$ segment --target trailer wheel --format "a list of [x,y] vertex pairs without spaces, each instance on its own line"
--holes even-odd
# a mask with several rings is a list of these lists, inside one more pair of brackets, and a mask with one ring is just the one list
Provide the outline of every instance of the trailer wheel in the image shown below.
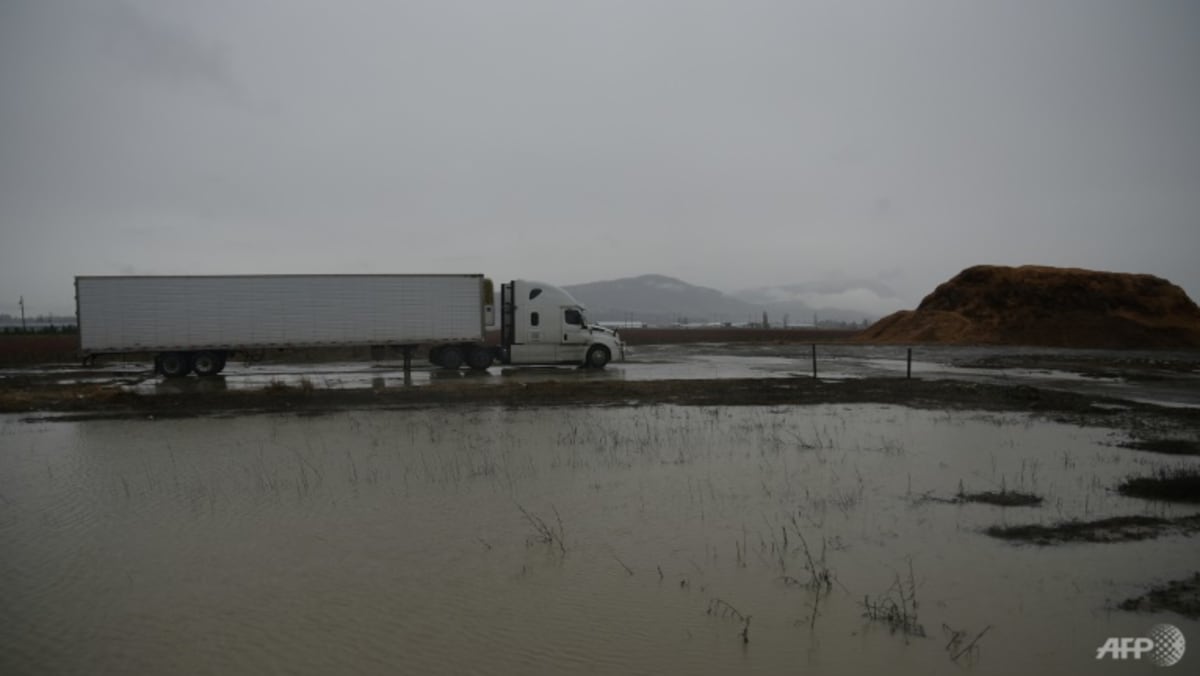
[[596,345],[588,350],[585,361],[585,366],[589,368],[602,369],[607,365],[611,357],[610,352],[607,347],[600,345]]
[[460,368],[464,361],[463,352],[459,347],[453,346],[447,346],[440,351],[439,360],[441,366],[446,369],[452,370],[456,370]]
[[437,366],[441,366],[441,357],[442,347],[434,347],[429,350],[428,355],[428,361],[433,364]]
[[484,371],[492,365],[494,358],[492,351],[488,348],[483,346],[474,346],[469,351],[467,355],[467,363],[470,368],[477,371]]
[[160,354],[157,359],[159,371],[165,376],[169,378],[185,377],[191,372],[192,366],[191,355],[184,352],[170,352]]
[[192,359],[192,366],[198,376],[204,377],[217,375],[222,369],[224,365],[224,360],[220,352],[203,351],[195,354]]

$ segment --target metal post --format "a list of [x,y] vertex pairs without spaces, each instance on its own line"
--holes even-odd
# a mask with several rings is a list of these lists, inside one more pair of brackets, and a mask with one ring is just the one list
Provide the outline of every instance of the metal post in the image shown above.
[[911,380],[912,366],[912,347],[907,348],[907,359],[906,378]]
[[815,343],[811,345],[811,351],[812,369],[813,379],[817,379],[817,351]]
[[27,331],[25,315],[25,308],[23,298],[23,294],[20,298],[19,303],[21,313],[21,317],[22,333]]

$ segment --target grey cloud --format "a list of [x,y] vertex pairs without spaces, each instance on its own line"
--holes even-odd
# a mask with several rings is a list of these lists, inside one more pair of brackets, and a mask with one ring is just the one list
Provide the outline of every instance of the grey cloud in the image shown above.
[[330,2],[287,1],[5,2],[0,21],[0,313],[22,292],[31,303],[70,309],[70,277],[132,268],[166,273],[466,271],[576,283],[656,272],[727,291],[804,284],[802,292],[829,295],[859,289],[894,307],[912,306],[934,286],[968,265],[1040,263],[1155,273],[1200,296],[1197,266],[1200,169],[1200,9],[1193,3],[1072,0],[992,3],[924,2]]
[[172,24],[125,2],[115,2],[110,4],[94,4],[81,9],[83,22],[89,20],[88,13],[94,13],[97,46],[102,53],[126,65],[135,76],[143,76],[160,83],[172,86],[196,85],[210,87],[216,90],[236,91],[237,87],[226,57],[218,47],[197,36],[184,25]]

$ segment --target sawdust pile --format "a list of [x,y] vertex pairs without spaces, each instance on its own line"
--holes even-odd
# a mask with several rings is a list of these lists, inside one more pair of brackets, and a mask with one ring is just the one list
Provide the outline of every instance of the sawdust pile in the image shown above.
[[973,266],[937,287],[914,311],[899,311],[882,319],[859,335],[857,340],[885,343],[927,343],[996,344],[1102,348],[1200,348],[1200,310],[1181,288],[1157,276],[1038,266]]

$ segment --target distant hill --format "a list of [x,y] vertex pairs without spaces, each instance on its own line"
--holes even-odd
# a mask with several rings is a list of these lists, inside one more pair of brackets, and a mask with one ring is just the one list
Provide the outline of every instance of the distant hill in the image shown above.
[[[732,296],[763,308],[773,317],[789,316],[794,323],[812,323],[814,316],[820,321],[859,322],[866,319],[874,319],[895,308],[899,304],[895,293],[879,281],[850,279],[846,280],[828,280],[748,289],[734,292]],[[874,313],[862,308],[877,308]]]
[[815,316],[820,322],[831,321],[857,322],[869,317],[865,312],[823,307],[815,308],[798,299],[801,294],[813,295],[813,285],[795,285],[787,287],[768,287],[729,294],[710,288],[693,285],[675,278],[654,274],[569,286],[564,288],[587,307],[591,315],[599,321],[637,321],[659,325],[680,323],[760,323],[765,311],[772,326],[782,326],[786,318],[791,326],[811,324]]
[[873,342],[916,342],[1032,345],[1061,347],[1132,348],[1200,347],[1200,310],[1181,288],[1157,276],[1038,266],[1007,267],[982,265],[968,268],[930,293],[914,311],[901,311],[887,316],[863,332],[858,339]]
[[598,321],[639,321],[651,324],[671,324],[683,321],[694,323],[719,322],[741,323],[761,321],[762,307],[734,298],[714,289],[692,285],[677,279],[660,275],[648,274],[635,277],[567,286],[566,290],[589,309],[589,314]]

